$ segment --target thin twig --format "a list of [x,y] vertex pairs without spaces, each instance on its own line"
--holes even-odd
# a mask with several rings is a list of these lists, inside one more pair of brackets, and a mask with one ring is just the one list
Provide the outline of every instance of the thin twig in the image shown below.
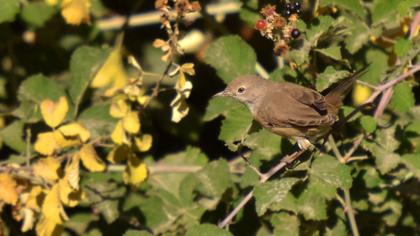
[[27,128],[26,131],[26,167],[28,167],[29,169],[30,165],[31,153],[31,132],[30,128]]
[[335,141],[333,136],[330,134],[328,138],[329,144],[330,144],[333,151],[338,160],[342,163],[346,163],[345,162],[344,160],[343,157],[338,149]]
[[[260,183],[265,183],[268,179],[298,158],[301,155],[306,151],[304,150],[300,150],[293,153],[282,158],[278,164],[271,168],[268,172],[264,173],[260,179]],[[218,224],[218,227],[223,228],[230,224],[233,219],[246,204],[252,199],[254,190],[252,190],[252,191],[248,193],[242,201],[223,219],[223,221]]]
[[353,154],[357,149],[360,145],[365,136],[366,135],[362,134],[353,142],[353,145],[349,150],[343,157],[344,164],[345,163],[347,163],[350,159]]
[[349,219],[350,225],[354,236],[358,236],[360,235],[358,230],[357,223],[355,218],[354,211],[351,204],[351,200],[350,193],[348,189],[343,189],[345,202],[346,207],[347,211],[345,211]]

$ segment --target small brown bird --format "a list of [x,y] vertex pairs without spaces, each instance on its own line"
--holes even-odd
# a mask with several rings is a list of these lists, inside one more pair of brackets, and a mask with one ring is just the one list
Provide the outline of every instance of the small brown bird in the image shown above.
[[249,75],[241,76],[229,83],[225,90],[214,96],[220,96],[231,97],[247,105],[255,120],[259,122],[263,127],[274,133],[284,137],[295,139],[301,149],[309,149],[317,139],[329,132],[332,126],[338,119],[337,113],[342,104],[343,97],[348,93],[354,82],[360,75],[366,73],[365,69],[355,73],[350,77],[341,81],[336,85],[329,88],[325,91],[329,91],[325,96],[315,90],[292,83],[288,82],[275,82],[271,80],[264,79],[255,75]]

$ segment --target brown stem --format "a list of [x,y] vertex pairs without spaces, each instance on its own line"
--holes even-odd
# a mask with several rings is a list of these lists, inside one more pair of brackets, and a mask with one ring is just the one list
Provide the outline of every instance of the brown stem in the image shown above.
[[[260,179],[260,183],[264,183],[271,177],[279,171],[295,160],[305,152],[305,150],[300,150],[293,153],[282,158],[278,164],[273,167],[267,172],[263,174],[262,175]],[[252,199],[254,190],[250,191],[245,197],[223,220],[223,221],[218,224],[218,227],[223,228],[229,224],[230,224],[233,219],[246,204]]]

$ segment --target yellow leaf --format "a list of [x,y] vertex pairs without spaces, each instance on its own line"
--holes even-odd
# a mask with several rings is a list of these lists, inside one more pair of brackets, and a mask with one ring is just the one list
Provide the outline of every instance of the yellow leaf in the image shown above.
[[152,136],[149,134],[145,134],[140,137],[141,138],[136,137],[135,139],[135,143],[137,148],[140,152],[145,152],[149,150],[151,148],[152,144]]
[[124,129],[122,123],[122,121],[118,121],[111,135],[111,138],[113,142],[119,145],[121,145],[124,143],[128,143],[128,140],[125,134]]
[[100,172],[105,170],[105,163],[100,159],[92,145],[88,144],[84,144],[80,151],[80,157],[84,166],[89,170],[92,172]]
[[55,184],[46,195],[43,202],[41,211],[42,213],[45,218],[58,224],[64,222],[63,216],[62,213],[62,205],[59,198],[58,184]]
[[137,112],[131,111],[122,119],[122,123],[124,130],[128,132],[128,133],[135,134],[139,132],[140,128],[140,121]]
[[18,197],[18,192],[16,188],[17,187],[17,183],[16,182],[9,174],[4,172],[5,173],[0,173],[0,201],[3,201],[8,204],[14,205],[17,203]]
[[134,185],[132,186],[137,186],[144,182],[148,175],[147,167],[146,166],[142,161],[142,160],[134,155],[130,155],[127,165],[126,169],[123,175],[124,181],[127,184]]
[[34,147],[35,150],[40,153],[44,155],[51,155],[53,154],[55,150],[59,149],[59,147],[56,142],[55,137],[53,132],[44,132],[46,133],[42,133],[38,134],[37,139],[35,142]]
[[122,48],[123,36],[119,35],[116,41],[114,48],[104,63],[96,74],[90,86],[94,88],[101,88],[106,86],[113,82],[113,86],[114,90],[122,88],[126,84],[128,75],[126,74],[122,60]]
[[65,178],[68,182],[71,187],[75,190],[78,190],[79,188],[80,172],[80,168],[79,164],[80,162],[80,158],[79,154],[76,154],[72,156],[70,162],[66,167],[65,174]]
[[45,2],[49,5],[53,6],[57,5],[57,0],[45,0]]
[[181,89],[177,88],[177,92],[178,91],[176,96],[172,101],[170,105],[172,108],[172,116],[171,118],[172,122],[178,123],[178,122],[188,114],[189,110],[189,108],[186,102],[186,97],[187,99],[190,95],[192,87],[192,83],[189,81],[185,81],[185,86]]
[[74,122],[69,124],[61,126],[58,130],[66,137],[79,137],[82,142],[86,142],[90,137],[90,132],[85,127],[78,123]]
[[124,97],[119,97],[112,102],[110,109],[110,115],[115,118],[121,118],[125,116],[129,111],[129,106],[126,101]]
[[82,23],[82,22],[87,23],[90,21],[89,11],[90,11],[91,4],[90,0],[63,0],[61,6],[61,13],[66,22],[67,23],[73,25],[78,25]]
[[126,160],[127,158],[130,154],[131,153],[129,147],[126,145],[121,145],[113,149],[112,150],[107,156],[107,160],[113,164]]
[[137,101],[140,105],[144,105],[150,98],[150,96],[144,95],[145,96],[141,96],[137,98]]
[[48,219],[44,217],[43,216],[37,224],[36,228],[36,232],[38,236],[59,236],[63,234],[64,229],[63,225],[58,223],[53,220]]
[[41,113],[43,118],[47,125],[53,128],[57,127],[65,118],[68,111],[68,104],[66,98],[62,95],[57,103],[49,99],[41,101],[40,107]]
[[28,208],[24,208],[23,211],[23,222],[21,227],[21,231],[24,232],[26,232],[32,229],[35,221],[34,213],[33,210],[32,210]]
[[76,137],[77,138],[70,138],[72,137],[66,138],[64,137],[62,133],[58,130],[54,130],[53,132],[55,141],[58,147],[60,148],[64,148],[76,146],[80,145],[81,143],[80,139]]
[[48,157],[40,159],[33,165],[32,169],[34,173],[35,176],[39,176],[47,181],[53,181],[58,179],[59,178],[58,173],[60,167],[60,163],[58,160],[51,156]]
[[372,92],[372,89],[364,85],[360,84],[356,84],[355,88],[354,88],[352,96],[354,105],[358,106],[364,103],[370,96]]
[[194,64],[192,63],[186,63],[182,65],[180,71],[184,73],[188,74],[192,76],[195,75]]
[[179,90],[183,90],[183,89],[186,85],[186,81],[185,74],[181,72],[179,75],[179,77],[175,86],[176,89]]
[[59,190],[59,195],[61,202],[65,205],[70,207],[74,207],[78,205],[80,201],[84,199],[84,194],[82,190],[83,189],[76,190],[76,191],[72,188],[67,180],[68,179],[62,179],[58,182]]
[[34,210],[38,212],[39,211],[40,211],[42,203],[41,200],[42,199],[40,195],[44,194],[43,193],[43,191],[41,187],[39,186],[32,186],[31,190],[25,204],[27,208],[33,209]]

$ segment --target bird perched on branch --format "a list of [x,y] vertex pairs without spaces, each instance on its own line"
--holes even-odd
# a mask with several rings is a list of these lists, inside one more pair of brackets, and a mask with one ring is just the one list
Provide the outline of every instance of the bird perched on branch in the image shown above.
[[357,78],[366,72],[366,68],[355,73],[350,77],[340,81],[326,90],[327,92],[325,96],[314,90],[303,86],[288,82],[276,82],[271,80],[267,80],[255,75],[243,75],[229,83],[225,90],[216,94],[215,96],[231,97],[247,105],[255,120],[259,122],[263,127],[272,132],[283,137],[295,139],[302,150],[310,148],[317,139],[329,132],[332,126],[338,119],[337,113],[342,104],[343,98],[349,91]]

